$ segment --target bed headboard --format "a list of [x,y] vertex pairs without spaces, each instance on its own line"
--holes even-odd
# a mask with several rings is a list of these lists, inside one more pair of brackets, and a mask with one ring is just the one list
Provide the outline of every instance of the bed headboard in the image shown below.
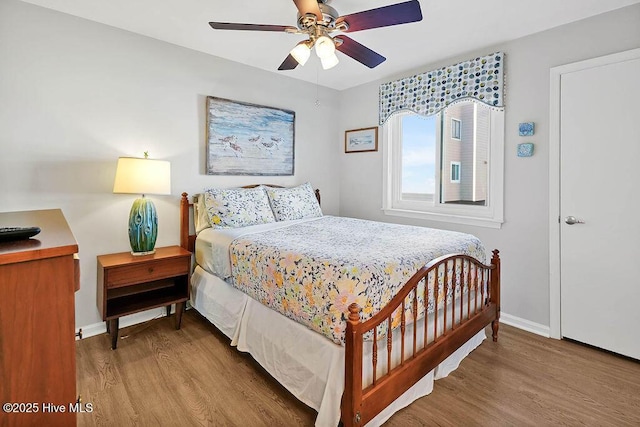
[[[191,252],[195,252],[195,241],[196,235],[190,233],[191,225],[194,224],[193,215],[194,210],[193,206],[197,201],[198,195],[193,196],[191,202],[188,197],[188,193],[184,192],[183,191],[180,203],[180,246]],[[242,188],[253,188],[262,185],[267,187],[280,188],[284,188],[283,186],[267,184],[254,184],[241,187]],[[321,198],[319,189],[315,189],[315,195],[320,205],[321,203]]]

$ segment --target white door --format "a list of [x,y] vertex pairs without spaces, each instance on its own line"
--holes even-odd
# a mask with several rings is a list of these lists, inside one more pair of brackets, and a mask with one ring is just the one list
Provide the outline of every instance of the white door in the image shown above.
[[[561,332],[562,336],[635,358],[640,360],[640,56],[633,55],[634,59],[602,64],[578,71],[562,74],[560,84],[560,246]],[[574,220],[585,223],[568,224]]]

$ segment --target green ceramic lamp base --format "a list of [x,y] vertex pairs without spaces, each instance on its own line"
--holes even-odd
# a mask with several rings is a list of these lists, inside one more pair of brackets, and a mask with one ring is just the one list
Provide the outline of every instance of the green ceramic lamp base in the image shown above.
[[136,256],[147,255],[155,253],[155,245],[157,237],[158,225],[156,208],[152,201],[144,196],[135,200],[130,211],[128,232],[131,248],[131,253]]

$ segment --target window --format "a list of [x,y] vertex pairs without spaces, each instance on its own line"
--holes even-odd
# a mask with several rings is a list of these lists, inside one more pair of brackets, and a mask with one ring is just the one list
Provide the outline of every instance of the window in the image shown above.
[[461,163],[459,162],[452,162],[450,163],[451,167],[450,169],[451,171],[450,178],[450,182],[453,183],[460,183],[460,169]]
[[461,140],[461,121],[457,119],[453,118],[451,118],[451,138],[457,140]]
[[503,216],[503,147],[504,132],[503,111],[493,109],[481,103],[469,100],[451,105],[436,115],[424,117],[411,112],[397,113],[389,118],[383,128],[384,146],[384,195],[383,208],[386,214],[500,228]]

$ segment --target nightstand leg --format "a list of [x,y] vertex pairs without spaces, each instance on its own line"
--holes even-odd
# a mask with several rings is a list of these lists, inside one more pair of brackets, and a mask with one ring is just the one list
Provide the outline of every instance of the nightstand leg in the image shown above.
[[182,303],[176,303],[176,314],[175,312],[176,318],[175,316],[176,329],[180,329],[182,316],[186,303],[184,302],[180,302]]
[[166,316],[169,317],[171,313],[171,305],[167,305],[169,306],[166,306]]
[[106,326],[106,330],[107,334],[110,334],[110,321],[105,321]]
[[119,319],[118,318],[109,320],[109,327],[111,338],[111,347],[114,351],[117,347],[118,334],[119,324]]

